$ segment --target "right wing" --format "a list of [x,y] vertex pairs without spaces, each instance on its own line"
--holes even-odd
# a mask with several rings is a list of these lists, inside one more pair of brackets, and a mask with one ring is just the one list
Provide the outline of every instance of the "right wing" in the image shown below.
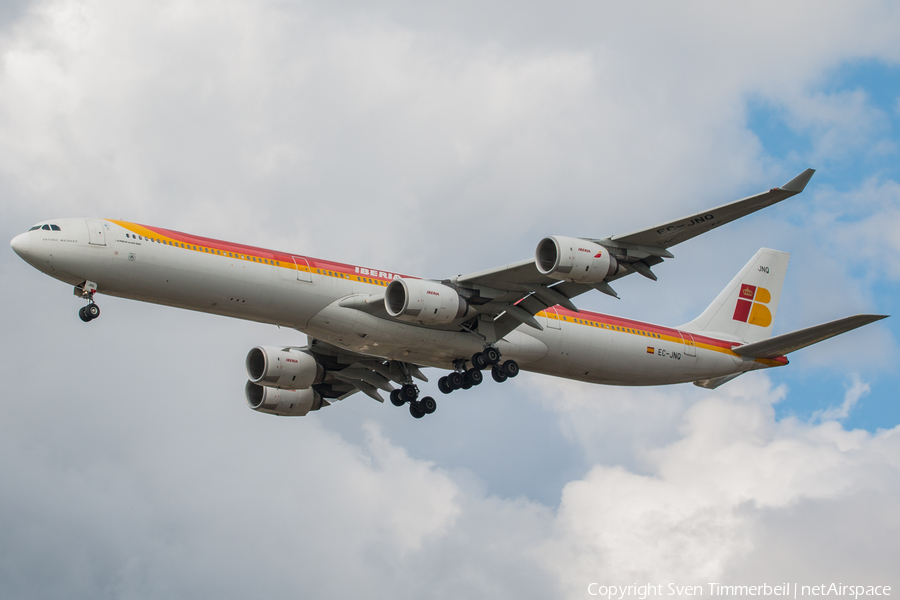
[[619,270],[599,283],[590,284],[559,280],[543,274],[539,271],[533,258],[490,269],[445,280],[447,284],[454,286],[479,313],[505,314],[497,320],[500,332],[512,330],[522,323],[541,329],[533,315],[551,306],[558,305],[577,311],[570,299],[592,289],[617,297],[609,282],[636,272],[655,281],[656,277],[651,268],[667,258],[674,258],[668,248],[802,192],[814,173],[814,169],[808,169],[784,185],[753,196],[646,229],[600,239],[583,239],[605,247],[618,262]]
[[802,192],[814,173],[815,169],[808,169],[783,186],[759,194],[646,229],[594,241],[603,245],[611,243],[613,247],[620,245],[625,248],[634,246],[656,249],[666,249],[732,221],[745,216]]

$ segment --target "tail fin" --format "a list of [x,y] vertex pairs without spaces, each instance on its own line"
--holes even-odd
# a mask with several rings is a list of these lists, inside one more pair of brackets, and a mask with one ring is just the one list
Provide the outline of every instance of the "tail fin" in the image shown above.
[[700,316],[679,328],[687,331],[723,334],[745,343],[759,342],[770,337],[786,273],[790,254],[783,252],[762,248],[754,256]]

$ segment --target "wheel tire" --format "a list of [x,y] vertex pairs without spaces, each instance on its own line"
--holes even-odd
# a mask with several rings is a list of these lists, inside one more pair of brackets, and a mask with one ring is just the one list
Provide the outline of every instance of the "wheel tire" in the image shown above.
[[404,400],[412,402],[416,400],[418,396],[418,391],[415,385],[406,384],[401,387],[401,395],[404,399]]
[[420,419],[426,414],[420,402],[414,401],[410,403],[410,413],[415,419]]
[[86,308],[85,306],[78,310],[79,317],[83,322],[87,322],[91,321],[91,317],[87,315],[85,310]]
[[95,319],[100,316],[100,311],[99,307],[95,304],[88,304],[84,309],[86,314],[89,318],[91,320]]
[[520,370],[518,364],[513,360],[509,360],[502,364],[502,369],[505,375],[510,378],[514,378],[518,375]]
[[452,393],[453,389],[448,382],[446,376],[442,376],[438,381],[438,388],[442,393],[447,394]]
[[467,372],[470,380],[473,386],[479,385],[483,382],[484,378],[482,371],[478,369],[473,368]]
[[456,372],[452,372],[446,376],[448,385],[454,390],[462,388],[462,376]]
[[391,403],[395,406],[399,407],[405,405],[406,401],[402,396],[401,389],[395,389],[391,391],[390,396]]
[[461,374],[462,380],[461,389],[466,390],[470,389],[474,385],[470,377],[468,372],[466,372]]
[[477,352],[472,356],[471,361],[474,369],[480,370],[484,369],[488,366],[488,362],[483,353],[481,352]]
[[504,373],[502,371],[500,367],[494,367],[491,372],[493,378],[496,382],[501,383],[507,380],[508,376]]
[[437,407],[436,401],[431,396],[427,396],[422,399],[420,403],[425,414],[430,414],[434,413]]
[[483,353],[485,359],[488,363],[492,365],[496,365],[499,361],[501,357],[500,352],[495,348],[489,346]]

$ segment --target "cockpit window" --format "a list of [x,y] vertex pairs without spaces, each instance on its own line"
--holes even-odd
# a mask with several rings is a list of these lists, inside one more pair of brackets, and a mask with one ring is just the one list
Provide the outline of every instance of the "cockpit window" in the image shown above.
[[60,227],[54,224],[51,224],[50,226],[51,230],[55,231],[59,231],[61,230]]
[[40,225],[36,225],[32,227],[27,231],[31,231],[38,230],[42,227]]
[[50,226],[49,224],[45,224],[40,228],[43,230],[51,230]]

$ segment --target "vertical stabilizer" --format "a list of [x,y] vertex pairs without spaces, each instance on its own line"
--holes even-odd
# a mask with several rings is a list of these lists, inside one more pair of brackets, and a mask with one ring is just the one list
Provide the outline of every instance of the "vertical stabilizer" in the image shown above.
[[786,273],[790,254],[764,248],[759,250],[737,275],[700,316],[679,328],[687,331],[724,334],[747,344],[770,338]]

